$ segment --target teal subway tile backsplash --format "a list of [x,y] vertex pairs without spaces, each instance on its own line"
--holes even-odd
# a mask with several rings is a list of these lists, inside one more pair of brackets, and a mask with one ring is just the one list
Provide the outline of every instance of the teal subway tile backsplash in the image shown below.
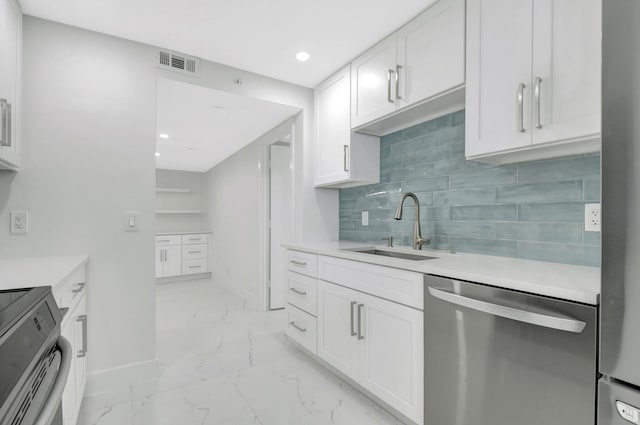
[[[421,203],[420,217],[423,236],[431,238],[431,248],[583,265],[599,266],[600,260],[600,233],[584,232],[584,203],[600,202],[600,154],[581,155],[509,165],[498,166],[466,160],[464,154],[464,111],[459,111],[382,137],[380,147],[381,158],[380,175],[381,183],[340,190],[340,239],[382,244],[382,237],[393,236],[396,245],[411,246],[415,208],[407,200],[402,222],[393,219],[396,206],[403,193],[410,191],[416,193]],[[369,226],[361,226],[361,211],[369,211]]]

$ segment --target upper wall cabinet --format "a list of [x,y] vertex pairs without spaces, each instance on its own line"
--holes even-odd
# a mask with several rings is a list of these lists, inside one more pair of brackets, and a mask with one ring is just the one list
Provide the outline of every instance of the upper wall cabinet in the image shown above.
[[466,158],[492,163],[506,163],[545,158],[562,155],[598,151],[600,143],[601,37],[601,0],[468,0],[467,7],[466,142]]
[[379,137],[355,133],[351,132],[350,117],[351,86],[350,79],[350,67],[347,66],[315,88],[316,170],[316,186],[323,187],[348,187],[375,183],[379,182]]
[[451,97],[448,102],[440,98],[438,104],[430,109],[431,114],[449,113],[454,102],[459,110],[462,105],[463,97],[461,88],[465,82],[465,0],[440,0],[415,19],[356,59],[352,61],[352,91],[351,126],[359,131],[381,135],[425,119],[430,113],[425,109],[416,114],[399,114],[417,105],[426,103],[458,89],[455,96]]
[[0,0],[0,169],[16,169],[19,164],[19,134],[20,128],[19,124],[21,85],[21,70],[22,12],[16,0]]

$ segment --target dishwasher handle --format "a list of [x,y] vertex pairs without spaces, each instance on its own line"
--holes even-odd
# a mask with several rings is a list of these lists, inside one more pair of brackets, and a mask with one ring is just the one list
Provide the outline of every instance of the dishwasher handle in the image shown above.
[[584,329],[587,323],[566,316],[562,316],[552,312],[547,312],[543,313],[514,308],[456,294],[446,290],[429,287],[428,291],[434,297],[447,302],[489,314],[513,320],[553,329],[580,334]]

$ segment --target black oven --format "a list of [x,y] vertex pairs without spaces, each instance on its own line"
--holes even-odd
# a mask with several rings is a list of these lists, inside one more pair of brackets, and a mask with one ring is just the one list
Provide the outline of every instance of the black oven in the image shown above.
[[0,425],[62,425],[61,398],[71,364],[71,347],[68,341],[61,337],[60,330],[62,318],[49,287],[39,287],[4,291],[0,291]]

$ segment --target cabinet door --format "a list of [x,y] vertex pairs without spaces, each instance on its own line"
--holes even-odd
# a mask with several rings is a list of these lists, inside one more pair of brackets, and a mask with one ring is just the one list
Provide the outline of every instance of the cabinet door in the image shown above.
[[422,423],[423,413],[423,392],[424,384],[423,371],[424,353],[423,315],[421,311],[369,295],[363,295],[358,316],[358,323],[363,344],[360,375],[358,380],[364,387],[402,413],[418,423]]
[[[6,114],[7,119],[3,120],[0,116],[0,138],[5,139],[2,144],[10,144],[10,146],[0,146],[0,158],[14,165],[18,165],[18,135],[19,127],[18,123],[20,86],[21,40],[21,31],[22,13],[17,3],[13,0],[1,0],[0,5],[0,59],[0,99],[4,99],[11,106],[11,111]],[[10,127],[10,137],[6,138],[5,125]]]
[[348,376],[356,379],[359,365],[357,337],[355,334],[357,298],[360,294],[352,290],[322,281],[318,281],[318,356]]
[[[80,400],[76,393],[76,358],[75,354],[77,350],[77,346],[75,340],[75,332],[74,317],[68,317],[61,330],[61,335],[69,341],[72,347],[74,353],[71,366],[65,387],[63,392],[62,401],[63,424],[72,424],[77,406]],[[68,312],[67,314],[72,314],[72,312]]]
[[330,182],[342,181],[349,178],[348,150],[350,146],[350,135],[351,131],[350,118],[351,89],[350,78],[350,67],[347,66],[315,89],[316,127],[317,158],[316,169],[316,184],[324,184]]
[[155,250],[155,277],[158,278],[164,277],[164,251],[165,247],[156,247]]
[[163,265],[164,277],[175,276],[182,274],[182,249],[181,245],[163,246],[164,252],[164,261]]
[[[532,27],[533,23],[532,10],[532,0],[469,0],[467,4],[467,36],[466,101],[466,153],[467,157],[531,146],[531,118],[532,80],[531,76],[532,58]],[[520,108],[518,101],[519,87],[524,83]]]
[[465,80],[465,0],[440,0],[421,15],[401,29],[398,33],[397,43],[398,47],[399,81],[398,106],[402,107],[410,105],[464,84]]
[[86,367],[87,343],[87,327],[86,296],[83,295],[76,308],[73,319],[74,331],[75,371],[75,386],[78,399],[78,408],[82,399],[86,382]]
[[533,65],[534,89],[537,79],[539,86],[539,97],[533,96],[533,143],[535,144],[594,136],[600,133],[601,77],[601,37],[602,1],[596,0],[534,0]]
[[377,45],[359,57],[353,60],[351,64],[352,97],[351,108],[351,127],[354,128],[374,120],[395,111],[396,107],[395,76],[397,62],[396,55],[396,35],[394,34]]

